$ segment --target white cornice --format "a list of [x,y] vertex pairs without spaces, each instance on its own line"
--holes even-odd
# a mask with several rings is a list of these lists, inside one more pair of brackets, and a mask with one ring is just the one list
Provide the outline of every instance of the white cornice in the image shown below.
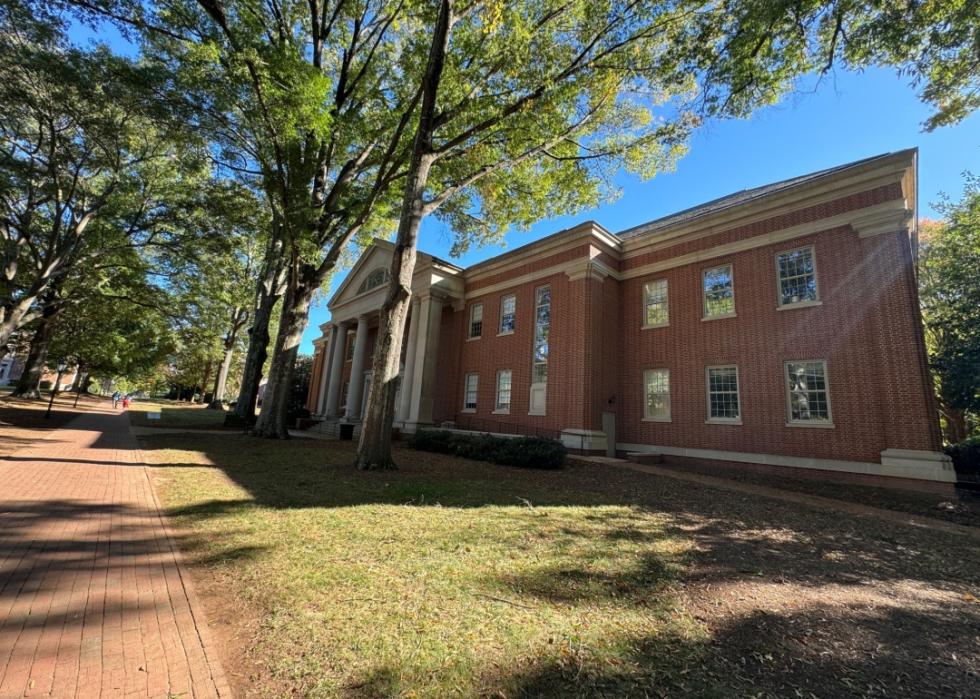
[[549,256],[588,240],[604,252],[618,258],[621,247],[621,241],[602,227],[593,221],[587,221],[572,228],[564,230],[467,268],[463,271],[463,275],[468,283],[501,273],[512,267],[524,265]]
[[714,235],[784,214],[825,203],[890,184],[902,183],[905,200],[914,208],[915,192],[914,170],[916,159],[916,150],[898,152],[892,156],[808,182],[715,212],[665,227],[648,235],[640,235],[623,241],[623,260],[681,243]]

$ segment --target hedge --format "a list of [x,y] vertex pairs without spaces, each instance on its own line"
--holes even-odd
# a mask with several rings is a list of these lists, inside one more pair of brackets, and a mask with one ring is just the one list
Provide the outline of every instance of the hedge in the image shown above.
[[487,434],[460,434],[445,430],[420,430],[412,437],[411,446],[415,449],[432,452],[450,454],[460,457],[526,468],[549,469],[559,469],[563,467],[566,454],[565,446],[556,440],[537,437],[498,437]]
[[970,475],[980,480],[980,437],[974,437],[946,447],[945,451],[952,459],[957,474],[962,475]]

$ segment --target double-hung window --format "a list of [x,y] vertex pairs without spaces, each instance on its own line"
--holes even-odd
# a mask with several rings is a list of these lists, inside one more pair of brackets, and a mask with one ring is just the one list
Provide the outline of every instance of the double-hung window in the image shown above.
[[509,413],[511,404],[512,370],[499,370],[497,374],[495,413]]
[[735,315],[735,307],[732,268],[730,263],[704,270],[703,275],[703,318],[708,319],[725,317]]
[[826,363],[822,361],[790,361],[785,363],[785,369],[787,400],[787,416],[789,424],[804,425],[824,425],[828,426],[832,425]]
[[472,339],[482,337],[483,311],[483,304],[472,304],[470,311],[469,338]]
[[736,365],[707,367],[706,371],[708,414],[708,422],[733,423],[741,423],[738,374]]
[[668,369],[652,369],[644,372],[644,390],[645,394],[644,415],[644,420],[651,421],[670,421],[671,417],[670,384],[670,373]]
[[666,326],[669,322],[668,291],[668,283],[666,279],[658,279],[644,284],[644,313],[643,328]]
[[780,253],[776,257],[776,262],[778,277],[778,285],[779,307],[789,307],[802,304],[813,304],[819,300],[817,285],[814,252],[813,246],[810,246]]
[[478,381],[478,374],[474,373],[467,373],[465,376],[464,403],[463,408],[464,412],[475,412],[477,405]]
[[516,295],[509,294],[501,297],[500,310],[500,319],[499,334],[505,334],[513,333],[515,329],[516,317]]
[[532,349],[532,373],[530,390],[529,415],[546,415],[548,369],[550,346],[551,290],[550,286],[543,286],[535,289],[534,331]]

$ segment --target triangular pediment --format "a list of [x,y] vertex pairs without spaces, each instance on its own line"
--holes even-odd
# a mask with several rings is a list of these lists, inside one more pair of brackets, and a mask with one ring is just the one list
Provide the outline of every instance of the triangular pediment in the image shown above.
[[384,289],[387,281],[392,257],[393,245],[387,241],[375,240],[360,256],[334,295],[328,303],[328,308],[344,304],[355,299]]

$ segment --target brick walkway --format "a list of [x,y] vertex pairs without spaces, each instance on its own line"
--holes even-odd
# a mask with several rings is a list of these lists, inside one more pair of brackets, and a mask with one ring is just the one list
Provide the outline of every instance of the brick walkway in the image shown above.
[[200,605],[196,602],[154,494],[140,452],[124,415],[91,412],[78,418],[45,440],[0,460],[0,698],[27,696],[82,697],[223,697],[231,695],[209,639]]

